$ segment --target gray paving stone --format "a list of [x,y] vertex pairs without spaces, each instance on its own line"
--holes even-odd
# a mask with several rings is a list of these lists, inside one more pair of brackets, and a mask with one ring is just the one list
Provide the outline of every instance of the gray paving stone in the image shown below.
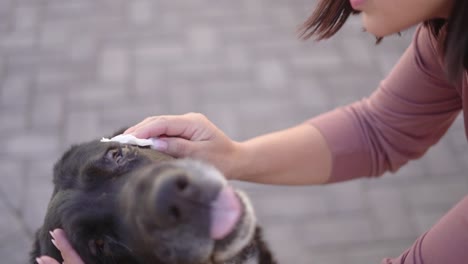
[[1,105],[5,107],[11,108],[22,109],[27,108],[27,104],[29,103],[31,84],[32,79],[30,76],[22,74],[12,75],[14,74],[8,74],[3,81],[2,85],[1,94]]
[[249,50],[241,46],[243,45],[230,45],[226,43],[225,42],[226,46],[224,48],[224,53],[226,57],[225,59],[225,63],[229,66],[232,71],[244,71],[250,69],[250,67],[252,67]]
[[0,79],[1,81],[6,73],[6,60],[3,54],[0,53]]
[[140,0],[136,1],[133,1],[129,3],[129,10],[128,14],[129,16],[129,20],[133,23],[138,25],[150,23],[153,19],[154,13],[152,8],[155,3],[156,2],[149,1]]
[[381,242],[377,242],[370,244],[361,244],[353,247],[345,248],[341,252],[342,257],[346,260],[345,263],[359,264],[362,263],[381,263],[383,258],[390,258],[397,257],[400,255],[413,243],[414,239],[408,240],[404,240],[400,239],[398,240],[389,241]]
[[348,214],[346,218],[326,218],[315,220],[311,220],[303,224],[301,231],[305,234],[312,234],[310,235],[301,237],[301,240],[305,242],[307,245],[312,246],[333,247],[343,245],[350,245],[356,243],[361,243],[375,239],[371,225],[371,220],[364,215],[354,214],[349,216]]
[[58,151],[58,146],[55,135],[51,134],[46,135],[39,133],[22,132],[7,136],[4,142],[3,141],[4,150],[10,157],[20,159],[33,159],[39,156],[53,155]]
[[257,62],[257,69],[256,78],[259,86],[264,88],[266,92],[273,91],[277,89],[281,89],[282,87],[286,87],[288,83],[288,77],[286,72],[285,67],[282,62],[272,59],[274,60],[266,60]]
[[450,207],[454,205],[464,197],[467,193],[466,191],[467,187],[466,178],[461,180],[451,180],[446,182],[442,182],[432,183],[429,181],[419,183],[419,185],[408,188],[405,190],[409,205],[414,209],[421,208],[445,208]]
[[22,188],[25,184],[26,176],[26,170],[22,166],[22,162],[11,158],[5,158],[0,161],[0,176],[2,184],[0,186],[0,198],[2,206],[2,212],[5,212],[5,221],[13,216],[9,214],[15,213],[14,217],[20,215],[24,207],[25,199],[22,197],[18,197],[18,194],[22,192]]
[[168,40],[158,41],[152,40],[154,41],[147,41],[143,43],[138,44],[135,49],[136,65],[143,65],[147,67],[156,66],[163,62],[178,60],[182,59],[185,52],[184,47],[177,41]]
[[115,131],[115,130],[125,126],[130,126],[135,124],[141,121],[148,116],[166,114],[164,106],[158,105],[158,103],[151,100],[147,100],[145,104],[121,104],[101,110],[98,116],[100,121],[99,128],[102,132],[107,133],[110,131]]
[[[252,198],[260,218],[261,222],[266,224],[273,223],[284,222],[283,215],[295,215],[294,219],[291,219],[287,222],[292,226],[297,226],[293,223],[303,224],[302,223],[314,218],[321,217],[329,213],[330,209],[325,197],[322,192],[318,192],[314,193],[309,190],[305,190],[300,188],[291,188],[287,190],[279,187],[262,187],[264,188],[253,190],[249,190],[248,193]],[[282,232],[281,229],[275,232]]]
[[57,48],[62,45],[66,45],[70,37],[70,33],[68,28],[62,24],[50,23],[43,23],[40,31],[39,44],[41,48]]
[[[272,248],[279,263],[289,263],[292,259],[296,263],[306,264],[309,263],[343,263],[337,260],[342,260],[342,256],[338,254],[331,255],[329,254],[311,254],[310,250],[305,244],[298,240],[298,236],[304,236],[304,233],[299,232],[294,224],[289,222],[285,222],[281,224],[279,223],[269,226],[271,225],[266,224],[264,233],[265,237],[269,242],[270,247]],[[283,249],[288,248],[288,251]]]
[[[33,248],[29,238],[24,235],[21,230],[20,230],[13,233],[2,239],[2,243],[0,245],[0,254],[3,263],[16,263],[21,264],[28,263],[30,249]],[[12,229],[16,225],[12,222],[9,226]]]
[[9,32],[8,34],[4,34],[3,38],[0,41],[0,47],[4,50],[20,50],[29,49],[33,48],[35,43],[35,39],[33,34],[30,33],[32,32],[28,30],[26,31],[17,31]]
[[361,211],[365,210],[365,199],[363,191],[362,183],[358,181],[352,181],[345,183],[337,184],[326,186],[327,190],[325,195],[331,211],[337,213],[343,213],[348,212]]
[[370,65],[375,65],[375,59],[372,53],[369,52],[369,39],[365,38],[361,34],[357,34],[352,36],[346,36],[346,41],[342,43],[340,51],[338,54],[354,65],[361,67],[367,67]]
[[60,91],[67,90],[73,87],[72,84],[83,80],[76,75],[72,69],[63,68],[63,65],[54,65],[47,67],[41,67],[38,69],[35,86],[37,91],[53,91],[57,92]]
[[23,226],[19,224],[20,221],[19,216],[16,212],[12,213],[11,208],[5,205],[3,198],[0,198],[0,212],[2,212],[2,217],[0,217],[0,254],[2,263],[27,263],[28,254],[31,247],[30,240],[28,236],[24,234]]
[[460,168],[456,166],[457,161],[455,156],[456,154],[451,150],[449,145],[445,144],[438,144],[430,149],[426,155],[424,161],[423,160],[425,172],[430,178],[440,178],[445,176],[443,175],[448,175],[463,174],[463,172]]
[[98,3],[93,1],[85,0],[81,0],[79,1],[68,2],[58,1],[50,1],[48,5],[46,5],[46,13],[48,17],[52,17],[56,19],[67,19],[65,20],[73,19],[77,19],[85,14],[88,16],[93,13],[97,13],[99,9],[97,9]]
[[52,194],[53,188],[52,184],[53,174],[53,165],[59,157],[58,156],[52,158],[48,157],[45,159],[38,159],[28,165],[27,178],[24,184],[21,192],[25,193],[24,197],[27,202],[24,207],[22,213],[25,227],[27,232],[32,236],[42,224],[47,208],[47,204]]
[[98,109],[107,107],[118,106],[125,99],[126,93],[125,88],[118,84],[117,85],[111,84],[98,84],[96,85],[83,85],[79,88],[75,89],[69,91],[67,96],[68,106],[71,109]]
[[31,114],[31,126],[37,129],[44,128],[54,130],[60,128],[62,124],[62,120],[64,116],[64,104],[63,95],[60,93],[42,93],[34,97],[34,101],[31,103],[32,107]]
[[69,54],[69,59],[73,62],[83,63],[86,64],[86,67],[90,67],[94,68],[93,65],[98,53],[98,41],[94,36],[90,36],[86,34],[80,34],[79,38],[74,37],[72,47],[66,50],[66,54]]
[[27,120],[25,112],[25,110],[19,111],[12,109],[5,109],[5,107],[1,107],[3,108],[0,108],[0,132],[2,133],[9,134],[16,131],[26,129],[27,125]]
[[373,222],[375,230],[375,236],[382,240],[412,238],[417,237],[418,234],[413,222],[407,220],[411,217],[410,209],[404,196],[402,191],[398,187],[394,188],[387,187],[385,188],[375,188],[368,190],[368,196],[365,198],[369,205],[370,209],[370,213],[374,220]]
[[421,162],[415,161],[410,161],[409,163],[404,166],[400,168],[400,170],[392,175],[387,176],[385,179],[387,179],[390,181],[394,179],[394,181],[406,181],[407,183],[412,182],[418,183],[418,179],[419,181],[423,176],[425,172],[420,163]]
[[11,10],[9,6],[7,4],[3,4],[2,2],[2,6],[0,8],[0,32],[4,33],[10,31],[12,27],[13,22],[11,18],[11,14],[7,11]]
[[292,66],[294,70],[302,71],[306,71],[311,74],[317,70],[321,72],[334,72],[337,68],[341,67],[342,59],[339,54],[338,54],[332,50],[327,49],[318,47],[317,50],[309,51],[305,57],[303,53],[293,54],[290,59]]
[[7,73],[17,75],[29,75],[34,76],[33,73],[36,69],[38,63],[41,59],[40,55],[36,51],[29,49],[21,50],[10,50],[7,52],[8,56],[6,54],[4,57],[4,70],[5,74]]
[[192,26],[191,30],[188,31],[187,42],[190,51],[197,54],[208,55],[211,53],[216,52],[219,45],[219,41],[216,32],[213,27],[200,25],[198,26]]
[[128,52],[124,49],[115,47],[109,47],[101,53],[98,70],[100,79],[106,82],[121,83],[125,82],[128,77],[129,73],[129,56]]
[[30,31],[31,33],[36,29],[39,24],[39,10],[37,6],[34,6],[30,4],[24,4],[16,7],[15,14],[15,22],[14,26],[15,30],[24,31]]
[[317,77],[311,76],[306,77],[297,78],[295,82],[296,92],[290,96],[294,97],[298,104],[303,106],[307,109],[321,110],[318,112],[324,112],[327,110],[332,108],[332,106],[328,97],[329,95],[321,88],[323,87]]
[[426,232],[431,229],[432,226],[434,225],[449,211],[450,207],[446,206],[447,207],[443,209],[441,208],[418,208],[413,211],[414,215],[413,220],[416,226],[418,234],[422,234]]
[[64,140],[65,145],[75,144],[81,142],[90,141],[88,140],[103,137],[99,134],[103,133],[99,129],[99,119],[94,112],[87,110],[82,110],[80,111],[74,111],[70,112],[67,118],[66,122],[65,141]]

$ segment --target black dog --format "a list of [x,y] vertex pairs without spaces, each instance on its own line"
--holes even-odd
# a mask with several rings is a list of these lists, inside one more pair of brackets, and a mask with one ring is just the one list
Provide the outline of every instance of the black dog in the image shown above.
[[263,240],[248,198],[242,193],[230,187],[219,171],[208,165],[193,160],[177,159],[151,149],[112,142],[93,141],[71,147],[54,166],[54,189],[43,225],[38,231],[31,256],[31,263],[35,263],[35,258],[45,254],[63,262],[59,252],[51,242],[49,231],[59,227],[65,230],[71,244],[86,263],[151,264],[270,264],[276,263]]

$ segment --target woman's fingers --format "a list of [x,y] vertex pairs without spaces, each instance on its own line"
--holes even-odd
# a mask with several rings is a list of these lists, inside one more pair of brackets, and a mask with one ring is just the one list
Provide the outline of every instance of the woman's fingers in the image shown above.
[[143,120],[135,125],[127,129],[124,133],[124,134],[128,134],[132,133],[145,124],[154,120],[154,119],[164,117],[162,116],[151,116],[153,117],[148,117]]
[[[174,121],[180,125],[180,121],[181,117],[179,116],[174,116],[167,115],[163,116],[157,116],[149,117],[132,127],[126,130],[123,134],[132,134],[138,138],[144,138],[157,137],[161,135],[167,135],[171,123],[174,123]],[[175,130],[173,128],[170,130],[174,131]],[[178,131],[175,131],[178,135]]]
[[130,133],[138,138],[157,138],[153,143],[152,148],[161,151],[174,157],[189,157],[199,159],[211,164],[224,172],[233,166],[230,157],[234,152],[237,145],[209,120],[204,115],[196,113],[189,113],[189,114],[173,116],[156,116],[147,118],[123,133]]
[[138,138],[145,138],[158,137],[162,135],[173,137],[179,137],[191,140],[197,140],[198,136],[204,134],[200,132],[206,127],[206,118],[202,114],[190,113],[189,114],[173,116],[156,116],[147,118],[141,122],[125,131],[124,134],[132,134]]
[[[40,256],[42,257],[36,258],[36,262],[39,264],[61,264],[58,261],[48,256]],[[68,264],[67,262],[66,264]]]
[[[63,264],[85,264],[80,257],[72,247],[68,241],[65,232],[61,229],[56,229],[50,232],[52,238],[52,242],[57,248],[61,253],[62,257],[64,260]],[[42,256],[35,259],[38,264],[60,264],[58,261],[48,256]]]
[[[84,263],[81,258],[72,247],[68,241],[68,240],[65,233],[62,229],[55,229],[55,230],[51,232],[52,240],[54,244],[61,253],[62,256],[65,264],[84,264]],[[49,262],[52,263],[54,262]]]
[[158,141],[162,141],[166,143],[164,149],[156,149],[162,151],[167,154],[174,157],[179,158],[191,156],[196,152],[197,146],[198,145],[186,139],[175,137],[171,137],[173,138],[163,138],[158,140]]

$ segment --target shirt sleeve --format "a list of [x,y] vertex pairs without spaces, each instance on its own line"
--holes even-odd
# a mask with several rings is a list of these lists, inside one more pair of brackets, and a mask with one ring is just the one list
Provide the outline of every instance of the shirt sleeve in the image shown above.
[[419,264],[464,263],[468,263],[468,202],[468,196],[467,196],[453,208],[437,223],[427,232],[418,239],[410,248],[397,258],[391,259],[387,258],[382,261],[382,264]]
[[387,77],[380,84],[377,90],[369,97],[347,106],[341,107],[312,119],[308,121],[322,133],[332,153],[332,170],[329,183],[343,181],[361,177],[379,176],[388,171],[394,172],[409,161],[420,157],[443,136],[460,111],[462,106],[461,97],[453,85],[446,80],[437,46],[437,42],[426,27],[419,25],[411,44]]

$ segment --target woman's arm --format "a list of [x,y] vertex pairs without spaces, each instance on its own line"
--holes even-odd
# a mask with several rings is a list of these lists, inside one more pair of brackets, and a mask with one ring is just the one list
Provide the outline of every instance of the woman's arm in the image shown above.
[[313,125],[317,127],[324,136],[332,154],[332,170],[329,182],[337,182],[365,176],[378,176],[387,171],[396,171],[410,160],[419,158],[444,135],[459,113],[462,107],[461,92],[447,80],[437,42],[426,27],[420,26],[416,31],[413,41],[386,79],[382,81],[379,87],[370,97],[320,116],[309,121]]
[[331,153],[321,133],[314,127],[309,124],[301,124],[301,125],[285,130],[257,137],[239,144],[240,151],[239,152],[238,165],[232,169],[233,178],[241,180],[256,182],[260,183],[298,185],[313,184],[322,184],[327,182],[331,171]]
[[419,238],[410,248],[397,258],[391,259],[384,259],[381,264],[427,264],[456,263],[468,263],[468,196],[467,196],[453,208],[426,233]]

